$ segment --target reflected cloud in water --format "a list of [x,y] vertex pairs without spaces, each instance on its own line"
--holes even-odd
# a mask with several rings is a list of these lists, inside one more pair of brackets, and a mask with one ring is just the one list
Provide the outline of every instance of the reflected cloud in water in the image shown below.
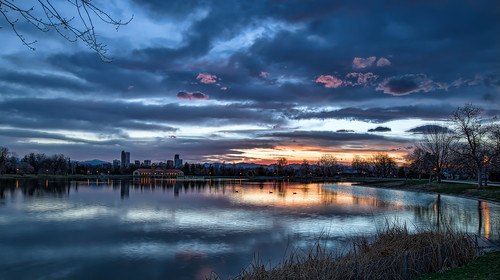
[[[0,182],[0,225],[10,230],[0,232],[0,279],[31,278],[32,272],[49,275],[54,270],[64,272],[66,278],[85,279],[101,276],[98,271],[118,271],[113,276],[124,279],[149,278],[154,279],[172,277],[179,279],[202,279],[211,268],[221,273],[222,278],[236,274],[251,260],[255,253],[274,263],[282,258],[285,251],[295,248],[307,249],[319,240],[329,239],[328,246],[333,249],[343,248],[350,237],[373,234],[388,221],[406,222],[410,227],[436,228],[447,225],[498,240],[500,212],[497,204],[445,196],[354,186],[350,184],[303,184],[288,182],[252,182],[240,180],[181,181],[143,178],[131,180],[92,179],[80,181],[58,180],[16,180]],[[77,267],[67,267],[68,262],[78,263]],[[30,264],[30,270],[22,269],[26,264]]]

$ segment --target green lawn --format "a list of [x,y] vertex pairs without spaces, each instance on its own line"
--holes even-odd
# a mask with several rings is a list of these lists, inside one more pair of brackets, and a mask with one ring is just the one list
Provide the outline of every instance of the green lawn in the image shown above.
[[432,187],[434,192],[445,194],[460,195],[474,197],[480,199],[492,200],[493,201],[500,202],[500,187],[496,186],[487,186],[480,190],[474,185],[455,183],[443,183],[439,184],[435,183],[432,183]]
[[480,257],[464,266],[450,270],[440,273],[428,274],[413,278],[413,280],[443,280],[448,279],[461,280],[472,279],[491,280],[495,280],[500,279],[500,252],[493,252]]
[[487,186],[480,190],[479,190],[475,184],[471,184],[443,182],[439,184],[436,182],[429,183],[428,180],[408,179],[410,180],[398,179],[384,179],[368,178],[366,179],[356,180],[359,184],[367,186],[406,190],[415,191],[421,191],[463,196],[500,202],[500,186]]

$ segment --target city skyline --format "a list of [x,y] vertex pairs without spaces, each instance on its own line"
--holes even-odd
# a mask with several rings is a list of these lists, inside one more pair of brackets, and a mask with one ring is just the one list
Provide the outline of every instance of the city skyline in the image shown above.
[[[106,44],[113,62],[105,63],[82,43],[71,43],[52,32],[42,33],[21,22],[18,29],[29,42],[37,39],[35,52],[25,47],[4,21],[0,20],[3,45],[0,54],[0,143],[19,155],[35,152],[50,154],[61,153],[75,160],[99,159],[112,162],[122,150],[134,152],[133,158],[160,161],[181,153],[185,162],[248,162],[270,164],[284,156],[291,164],[307,159],[314,162],[323,154],[335,154],[340,161],[349,161],[353,154],[367,156],[382,151],[399,158],[409,151],[427,124],[447,125],[445,121],[457,107],[470,103],[482,108],[485,117],[500,116],[500,7],[496,1],[467,2],[463,1],[370,1],[351,3],[347,1],[193,1],[144,1],[128,0],[99,3],[114,18],[126,20],[133,16],[133,21],[116,31],[113,26],[95,22],[99,40]],[[75,11],[62,9],[69,14]]]

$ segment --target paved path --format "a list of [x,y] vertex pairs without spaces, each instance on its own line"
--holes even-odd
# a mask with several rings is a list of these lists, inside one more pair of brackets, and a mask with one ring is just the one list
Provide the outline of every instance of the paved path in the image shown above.
[[[477,182],[467,181],[451,180],[442,180],[442,182],[454,183],[469,184],[473,185],[477,185]],[[500,184],[498,183],[492,183],[488,182],[488,186],[499,186],[500,188]],[[484,187],[484,184],[483,185]]]

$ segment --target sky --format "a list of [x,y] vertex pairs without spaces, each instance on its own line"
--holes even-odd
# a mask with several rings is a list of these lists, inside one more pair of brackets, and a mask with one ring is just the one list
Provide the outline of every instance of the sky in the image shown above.
[[[81,42],[69,42],[53,31],[42,33],[20,19],[16,27],[28,41],[35,41],[35,52],[24,46],[3,18],[0,18],[0,114],[0,145],[21,156],[31,152],[51,154],[61,153],[75,160],[99,159],[109,161],[120,158],[121,150],[130,151],[132,160],[166,161],[178,154],[187,162],[234,162],[275,163],[277,158],[286,157],[289,162],[314,161],[324,154],[334,154],[341,162],[348,162],[355,154],[365,157],[383,151],[399,159],[411,150],[426,125],[435,124],[447,126],[446,120],[457,107],[470,103],[482,108],[486,117],[500,115],[500,3],[496,1],[340,1],[259,0],[255,1],[113,0],[95,3],[114,18],[125,21],[133,17],[129,24],[118,29],[95,20],[95,29],[100,41],[107,46],[111,63],[104,62]],[[62,5],[60,11],[69,17],[76,15],[73,8]]]

